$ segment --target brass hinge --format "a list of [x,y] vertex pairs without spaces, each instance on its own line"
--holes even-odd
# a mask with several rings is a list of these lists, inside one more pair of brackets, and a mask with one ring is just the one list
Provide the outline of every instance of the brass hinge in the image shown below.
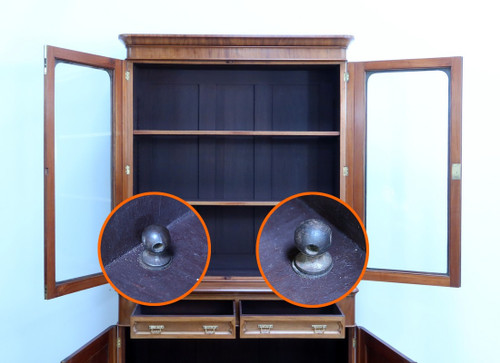
[[357,340],[358,339],[354,338],[353,337],[352,344],[353,349],[356,349],[357,341]]
[[453,165],[452,163],[452,167],[451,174],[452,180],[460,180],[461,178],[461,164],[459,163],[454,163]]
[[346,177],[349,175],[349,168],[348,166],[344,166],[343,169],[343,176]]
[[344,74],[344,80],[346,83],[349,82],[349,74],[350,73],[346,72]]
[[130,175],[131,171],[131,169],[129,165],[126,165],[125,167],[125,171],[126,175]]
[[121,339],[122,338],[118,337],[116,342],[116,346],[119,350],[121,347]]
[[128,82],[130,79],[130,71],[126,71],[125,74],[125,78]]
[[47,75],[47,47],[45,44],[44,49],[44,75]]

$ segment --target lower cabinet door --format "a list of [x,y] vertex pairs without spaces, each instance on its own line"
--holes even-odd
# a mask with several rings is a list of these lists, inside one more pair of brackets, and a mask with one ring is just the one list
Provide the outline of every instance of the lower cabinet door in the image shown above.
[[304,338],[343,339],[345,336],[345,319],[344,315],[336,305],[332,305],[321,308],[313,309],[299,307],[283,301],[240,301],[240,338],[254,338],[258,339],[277,338]]
[[163,306],[147,306],[137,305],[130,318],[131,332],[131,338],[138,339],[234,339],[236,335],[235,330],[236,321],[235,312],[235,302],[222,300],[214,301],[192,300],[193,301],[186,300]]
[[383,341],[381,340],[365,329],[361,327],[357,327],[357,349],[356,354],[357,358],[355,362],[360,363],[406,363],[408,362],[413,363],[416,362],[405,356]]
[[114,325],[108,328],[77,351],[68,357],[62,360],[61,363],[112,363],[116,362],[116,350],[117,327]]

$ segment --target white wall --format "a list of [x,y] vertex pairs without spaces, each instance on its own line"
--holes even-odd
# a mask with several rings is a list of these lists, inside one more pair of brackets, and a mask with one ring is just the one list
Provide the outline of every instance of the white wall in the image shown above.
[[490,362],[496,354],[496,330],[500,323],[500,315],[496,309],[499,299],[496,276],[493,271],[500,248],[498,235],[494,229],[498,220],[500,200],[498,190],[500,152],[498,148],[499,117],[496,108],[499,102],[499,74],[497,70],[499,25],[490,1],[433,1],[405,2],[393,0],[371,1],[282,0],[144,1],[49,1],[26,0],[22,2],[3,2],[0,8],[0,30],[3,38],[0,47],[0,155],[1,161],[0,238],[3,256],[0,267],[2,322],[0,332],[0,350],[4,362],[54,362],[63,358],[117,319],[116,294],[107,286],[48,301],[43,300],[43,93],[42,46],[48,44],[122,58],[126,52],[116,36],[121,33],[280,34],[352,34],[356,38],[349,49],[348,58],[353,61],[399,58],[462,55],[464,60],[463,127],[463,165],[462,288],[456,289],[370,282],[362,282],[359,287],[357,314],[358,322],[419,362]]
[[6,36],[6,41],[0,48],[0,63],[3,70],[0,75],[0,152],[2,176],[0,183],[2,194],[0,201],[0,243],[1,249],[0,276],[0,305],[2,313],[0,336],[0,361],[5,363],[28,362],[59,362],[109,326],[117,323],[117,309],[118,301],[116,292],[108,285],[47,301],[44,300],[43,259],[43,44],[54,40],[49,23],[58,21],[56,16],[50,16],[42,2],[29,1],[12,7],[3,3],[0,9],[0,28]]

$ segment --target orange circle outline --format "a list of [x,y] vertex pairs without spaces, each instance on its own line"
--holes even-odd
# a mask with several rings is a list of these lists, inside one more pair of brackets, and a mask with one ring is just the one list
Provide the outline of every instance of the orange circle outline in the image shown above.
[[[302,192],[288,197],[277,204],[267,215],[261,225],[258,233],[256,245],[256,257],[259,270],[268,287],[278,296],[282,299],[294,305],[306,308],[318,308],[331,305],[341,300],[351,293],[356,287],[364,276],[367,266],[369,254],[369,245],[367,233],[363,223],[355,211],[346,203],[340,199],[330,194],[319,192]],[[292,300],[286,297],[276,290],[268,280],[263,271],[260,260],[260,253],[259,249],[261,236],[263,229],[271,215],[281,206],[291,200],[305,195],[317,195],[329,198],[341,203],[343,205],[356,217],[363,231],[366,243],[366,255],[364,265],[360,274],[357,280],[349,290],[341,296],[329,302],[315,305],[299,303]]]
[[[170,304],[179,301],[187,296],[201,283],[208,269],[211,257],[211,242],[209,232],[203,219],[197,211],[188,203],[182,199],[174,195],[161,192],[145,192],[132,196],[118,204],[107,217],[101,229],[98,242],[98,256],[101,269],[107,281],[119,295],[137,304],[152,306],[161,306]],[[110,219],[120,207],[134,199],[148,195],[158,195],[174,199],[182,203],[195,213],[202,225],[206,233],[208,250],[206,263],[201,275],[193,286],[184,294],[174,299],[158,303],[152,303],[140,301],[130,297],[117,288],[113,283],[107,274],[102,263],[101,252],[101,242],[103,233],[106,226]]]

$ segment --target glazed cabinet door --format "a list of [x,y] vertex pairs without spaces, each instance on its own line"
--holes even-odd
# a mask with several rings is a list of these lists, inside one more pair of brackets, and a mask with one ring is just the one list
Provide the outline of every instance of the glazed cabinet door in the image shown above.
[[45,256],[45,298],[49,299],[106,283],[101,271],[97,254],[98,237],[103,223],[115,204],[122,200],[121,176],[122,162],[121,98],[122,94],[122,61],[114,59],[47,46],[45,59],[44,128],[44,230]]
[[71,355],[60,362],[63,363],[113,363],[117,361],[117,326],[111,326]]
[[364,220],[370,242],[370,256],[365,279],[372,280],[459,287],[460,282],[461,182],[461,108],[462,86],[462,57],[350,63],[348,67],[349,73],[347,105],[349,147],[347,153],[347,161],[349,168],[347,200]]

